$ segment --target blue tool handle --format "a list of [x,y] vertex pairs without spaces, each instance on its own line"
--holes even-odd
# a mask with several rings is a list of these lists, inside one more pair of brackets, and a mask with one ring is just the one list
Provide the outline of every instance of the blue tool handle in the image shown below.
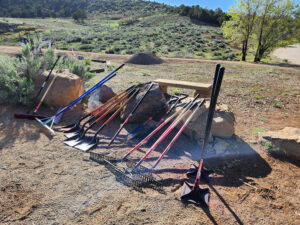
[[110,79],[116,75],[114,74],[126,64],[123,64],[117,68],[104,78],[91,88],[80,96],[80,97],[73,101],[72,103],[65,107],[56,114],[55,117],[57,117],[61,114],[66,110],[70,108],[76,104],[78,102],[88,95],[101,86]]

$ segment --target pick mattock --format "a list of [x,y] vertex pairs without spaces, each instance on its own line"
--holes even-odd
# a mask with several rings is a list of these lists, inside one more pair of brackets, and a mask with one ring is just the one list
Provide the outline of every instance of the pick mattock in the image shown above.
[[[45,116],[38,115],[36,114],[40,106],[44,100],[44,99],[46,96],[54,81],[50,83],[46,91],[43,95],[37,106],[34,109],[32,114],[29,113],[32,111],[32,108],[28,109],[27,113],[25,114],[14,114],[14,117],[20,119],[26,119],[33,120],[37,118],[41,118],[39,119],[45,118]],[[38,98],[45,87],[57,63],[62,56],[61,54],[58,54],[58,56],[50,71],[47,76],[37,94],[34,99],[34,103],[37,102]],[[53,79],[55,79],[54,77]]]
[[153,85],[152,81],[149,86],[149,87],[146,92],[135,106],[134,108],[127,117],[123,123],[113,137],[108,145],[109,147],[112,144],[121,131],[128,122],[130,118],[134,115],[135,112],[141,104],[151,89]]
[[194,99],[192,102],[192,103],[181,115],[176,118],[173,122],[165,131],[156,141],[150,148],[146,154],[144,155],[136,165],[135,168],[136,168],[149,156],[151,152],[157,148],[158,146],[168,135],[177,125],[183,118],[186,115],[187,111],[192,109],[194,105],[196,100],[199,96],[199,93]]
[[102,109],[105,108],[113,102],[124,95],[128,93],[131,89],[135,87],[135,85],[132,86],[126,90],[122,92],[110,99],[102,105],[97,108],[89,113],[81,117],[76,123],[65,126],[58,130],[65,133],[69,133],[78,132],[80,129],[80,124],[81,122],[89,117],[93,117],[94,119],[95,114]]
[[218,75],[215,78],[216,81],[214,81],[215,86],[213,89],[213,97],[210,104],[207,121],[205,132],[205,135],[203,143],[202,152],[201,152],[199,165],[196,178],[194,184],[190,184],[186,182],[184,183],[183,188],[181,194],[181,200],[184,202],[189,202],[194,203],[197,205],[201,205],[206,207],[208,206],[209,198],[209,189],[207,188],[201,188],[200,185],[201,174],[202,170],[205,152],[209,137],[213,118],[214,113],[222,81],[225,69],[223,66],[219,71]]
[[142,140],[132,149],[122,157],[122,161],[123,160],[129,156],[129,155],[135,151],[144,144],[155,134],[162,128],[167,124],[173,119],[177,117],[175,116],[179,116],[183,113],[184,113],[186,108],[189,107],[192,103],[191,101],[187,103],[186,103],[182,108],[170,116],[165,120],[156,128]]
[[[70,146],[73,147],[83,141],[85,136],[87,132],[103,119],[110,113],[117,108],[119,104],[127,98],[127,96],[124,96],[122,97],[112,104],[106,110],[105,109],[103,114],[102,115],[102,111],[96,114],[95,117],[96,118],[97,118],[91,125],[84,130],[86,124],[95,118],[93,118],[84,123],[82,127],[79,132],[78,132],[73,136],[69,138],[67,138],[64,142],[65,144]],[[132,89],[131,93],[134,92],[134,89]],[[101,116],[98,118],[96,117]]]
[[54,130],[52,128],[53,125],[55,120],[64,112],[68,109],[72,107],[77,103],[90,94],[105,83],[106,82],[115,76],[116,72],[124,66],[126,64],[123,64],[120,66],[105,77],[91,88],[71,103],[62,109],[53,116],[44,119],[40,119],[36,118],[36,120],[40,123],[46,128],[53,133],[54,133]]
[[155,163],[153,167],[154,169],[157,166],[160,161],[164,156],[170,149],[179,137],[189,123],[196,113],[200,107],[204,104],[205,100],[203,99],[202,101],[197,104],[196,108],[193,112],[187,119],[180,129],[169,144],[160,156]]
[[103,124],[96,132],[93,137],[93,138],[82,137],[82,141],[76,145],[75,144],[75,148],[76,148],[83,151],[88,151],[94,147],[99,143],[99,139],[97,137],[98,134],[114,119],[119,113],[128,103],[132,98],[136,96],[139,91],[140,90],[135,90],[135,92],[123,103],[121,105],[113,114],[110,118],[106,120]]

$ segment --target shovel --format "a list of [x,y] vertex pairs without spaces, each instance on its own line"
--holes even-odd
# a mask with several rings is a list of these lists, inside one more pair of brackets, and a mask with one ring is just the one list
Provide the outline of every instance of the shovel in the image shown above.
[[86,152],[98,145],[99,141],[99,140],[97,137],[97,136],[119,113],[128,103],[134,96],[136,96],[139,91],[140,90],[136,90],[118,109],[112,116],[108,119],[104,123],[96,132],[92,138],[88,137],[83,137],[81,142],[74,146],[76,148],[82,151]]
[[[97,121],[96,123],[102,120],[106,115],[117,107],[122,101],[128,97],[129,96],[125,95],[115,101],[110,103],[111,104],[106,105],[106,107],[102,108],[102,110],[96,114],[90,117],[90,119],[83,124],[81,128],[74,130],[76,129],[72,129],[75,131],[72,133],[68,133],[70,134],[64,135],[68,138],[71,138],[75,136],[81,135],[84,131],[85,127],[85,125],[90,123],[91,122],[95,122],[95,120]],[[133,92],[134,90],[133,88],[129,93],[129,94]],[[99,117],[101,118],[98,118]]]
[[85,115],[79,119],[76,123],[65,126],[58,130],[66,133],[70,133],[75,132],[80,130],[80,123],[85,119],[91,116],[94,116],[95,113],[99,111],[105,107],[110,104],[117,99],[121,97],[125,94],[129,92],[131,89],[135,87],[135,85],[132,86],[126,90],[122,92],[110,99],[104,104],[97,108],[91,112]]
[[[85,135],[87,132],[89,130],[96,124],[102,120],[104,118],[112,111],[117,107],[119,103],[123,101],[125,97],[121,98],[123,99],[120,99],[109,107],[105,113],[98,118],[85,130],[84,129],[85,125],[95,118],[92,118],[85,123],[82,127],[79,132],[75,133],[73,133],[73,136],[69,138],[64,141],[65,144],[72,147],[80,143],[85,136]],[[96,118],[99,115],[95,115]],[[100,114],[100,113],[101,112],[97,113]],[[133,89],[132,91],[134,91]]]
[[197,171],[197,175],[194,184],[190,184],[186,182],[184,183],[183,188],[181,194],[181,201],[189,203],[193,203],[200,206],[208,207],[209,197],[209,189],[206,188],[204,189],[200,187],[200,182],[204,159],[203,159],[208,141],[212,123],[214,113],[222,81],[225,69],[222,67],[219,71],[215,77],[214,82],[213,91],[212,93],[213,97],[210,104],[207,121],[205,132],[205,136],[204,138],[202,150],[200,158],[199,166]]

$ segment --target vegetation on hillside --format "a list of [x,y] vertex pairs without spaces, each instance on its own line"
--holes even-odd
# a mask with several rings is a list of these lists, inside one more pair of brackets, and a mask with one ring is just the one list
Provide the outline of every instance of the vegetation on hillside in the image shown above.
[[236,8],[231,8],[229,14],[231,18],[229,21],[224,22],[223,27],[225,36],[235,43],[242,46],[242,60],[246,61],[246,56],[250,45],[255,51],[254,62],[258,62],[269,53],[269,52],[277,47],[282,47],[300,40],[300,38],[297,34],[300,28],[299,7],[290,0],[265,0],[261,1],[255,0],[239,0]]
[[173,9],[173,7],[163,4],[141,0],[10,0],[8,1],[4,0],[0,0],[0,17],[20,17],[24,18],[45,17],[71,17],[76,11],[80,9],[89,12],[89,17],[93,17],[100,16],[104,13],[107,15],[118,15],[121,17],[131,15],[145,15],[150,14],[156,12],[165,12]]
[[[29,25],[40,27],[44,27],[43,37],[51,41],[57,49],[88,51],[112,54],[132,54],[145,51],[155,53],[161,56],[178,57],[195,57],[211,59],[237,60],[237,50],[232,48],[230,44],[224,40],[221,29],[216,27],[194,24],[189,18],[179,16],[172,14],[156,14],[156,15],[144,17],[131,17],[127,19],[115,20],[105,20],[98,19],[92,20],[88,20],[83,24],[75,24],[70,19],[9,19],[10,22],[17,23],[22,21]],[[0,44],[9,42],[7,36]]]
[[175,13],[184,16],[189,16],[190,18],[218,25],[221,25],[223,21],[229,19],[221,9],[211,10],[199,7],[199,5],[190,7],[188,6],[182,5],[178,7],[158,3],[150,1],[140,0],[64,0],[9,0],[11,1],[0,0],[0,17],[10,17],[33,18],[38,17],[42,18],[47,17],[71,17],[80,10],[84,10],[88,12],[88,17],[93,18],[105,15],[110,17],[121,18],[131,16],[143,16],[152,15],[156,13]]

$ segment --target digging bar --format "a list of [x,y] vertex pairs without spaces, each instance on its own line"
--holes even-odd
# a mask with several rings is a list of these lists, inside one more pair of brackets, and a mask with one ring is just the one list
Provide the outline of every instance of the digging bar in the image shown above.
[[225,69],[223,66],[219,71],[219,74],[217,78],[215,83],[215,87],[213,99],[211,99],[210,107],[209,109],[205,133],[202,150],[200,158],[199,166],[197,171],[197,175],[194,184],[192,185],[186,182],[184,183],[183,188],[181,194],[181,201],[189,203],[193,203],[200,206],[208,207],[209,197],[209,189],[205,188],[204,189],[200,187],[201,172],[202,170],[205,152],[209,137],[213,118],[214,113],[219,93],[221,86],[224,73]]

